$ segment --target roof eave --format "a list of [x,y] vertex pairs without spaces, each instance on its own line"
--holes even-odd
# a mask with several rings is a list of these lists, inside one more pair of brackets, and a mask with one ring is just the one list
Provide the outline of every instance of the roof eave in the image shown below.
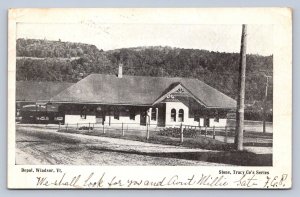
[[214,109],[236,109],[236,105],[235,107],[221,106],[208,106],[205,108]]
[[151,102],[150,104],[132,103],[112,103],[96,102],[76,101],[55,101],[51,100],[48,102],[55,103],[70,104],[88,104],[103,105],[120,105],[133,106],[131,105],[138,106],[152,106]]

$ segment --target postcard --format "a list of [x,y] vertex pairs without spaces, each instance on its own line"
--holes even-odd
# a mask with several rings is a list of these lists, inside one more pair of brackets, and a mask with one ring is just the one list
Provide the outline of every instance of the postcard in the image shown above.
[[41,9],[17,8],[8,11],[8,155],[8,188],[13,189],[222,189],[288,189],[292,187],[292,13],[290,8],[46,8]]

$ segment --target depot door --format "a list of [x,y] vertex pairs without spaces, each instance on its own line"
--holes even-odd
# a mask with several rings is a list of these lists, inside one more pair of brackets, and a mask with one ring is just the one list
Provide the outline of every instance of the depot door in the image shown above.
[[140,125],[141,125],[145,126],[146,124],[147,117],[147,113],[146,110],[144,111],[145,110],[141,111],[140,121]]
[[103,124],[104,124],[105,120],[105,113],[103,112],[96,112],[96,123]]
[[204,118],[204,126],[209,127],[210,125],[210,123],[209,118],[205,117],[207,118]]

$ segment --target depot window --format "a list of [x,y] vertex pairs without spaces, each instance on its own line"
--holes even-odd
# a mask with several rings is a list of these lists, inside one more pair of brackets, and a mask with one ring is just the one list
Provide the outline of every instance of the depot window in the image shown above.
[[171,120],[172,122],[176,122],[176,111],[177,110],[173,109],[171,111]]

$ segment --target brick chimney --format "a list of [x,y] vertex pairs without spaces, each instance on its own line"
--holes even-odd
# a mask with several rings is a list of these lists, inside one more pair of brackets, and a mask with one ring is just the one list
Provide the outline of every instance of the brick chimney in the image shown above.
[[122,63],[119,63],[118,74],[118,78],[122,78],[123,74],[122,75],[123,65]]

